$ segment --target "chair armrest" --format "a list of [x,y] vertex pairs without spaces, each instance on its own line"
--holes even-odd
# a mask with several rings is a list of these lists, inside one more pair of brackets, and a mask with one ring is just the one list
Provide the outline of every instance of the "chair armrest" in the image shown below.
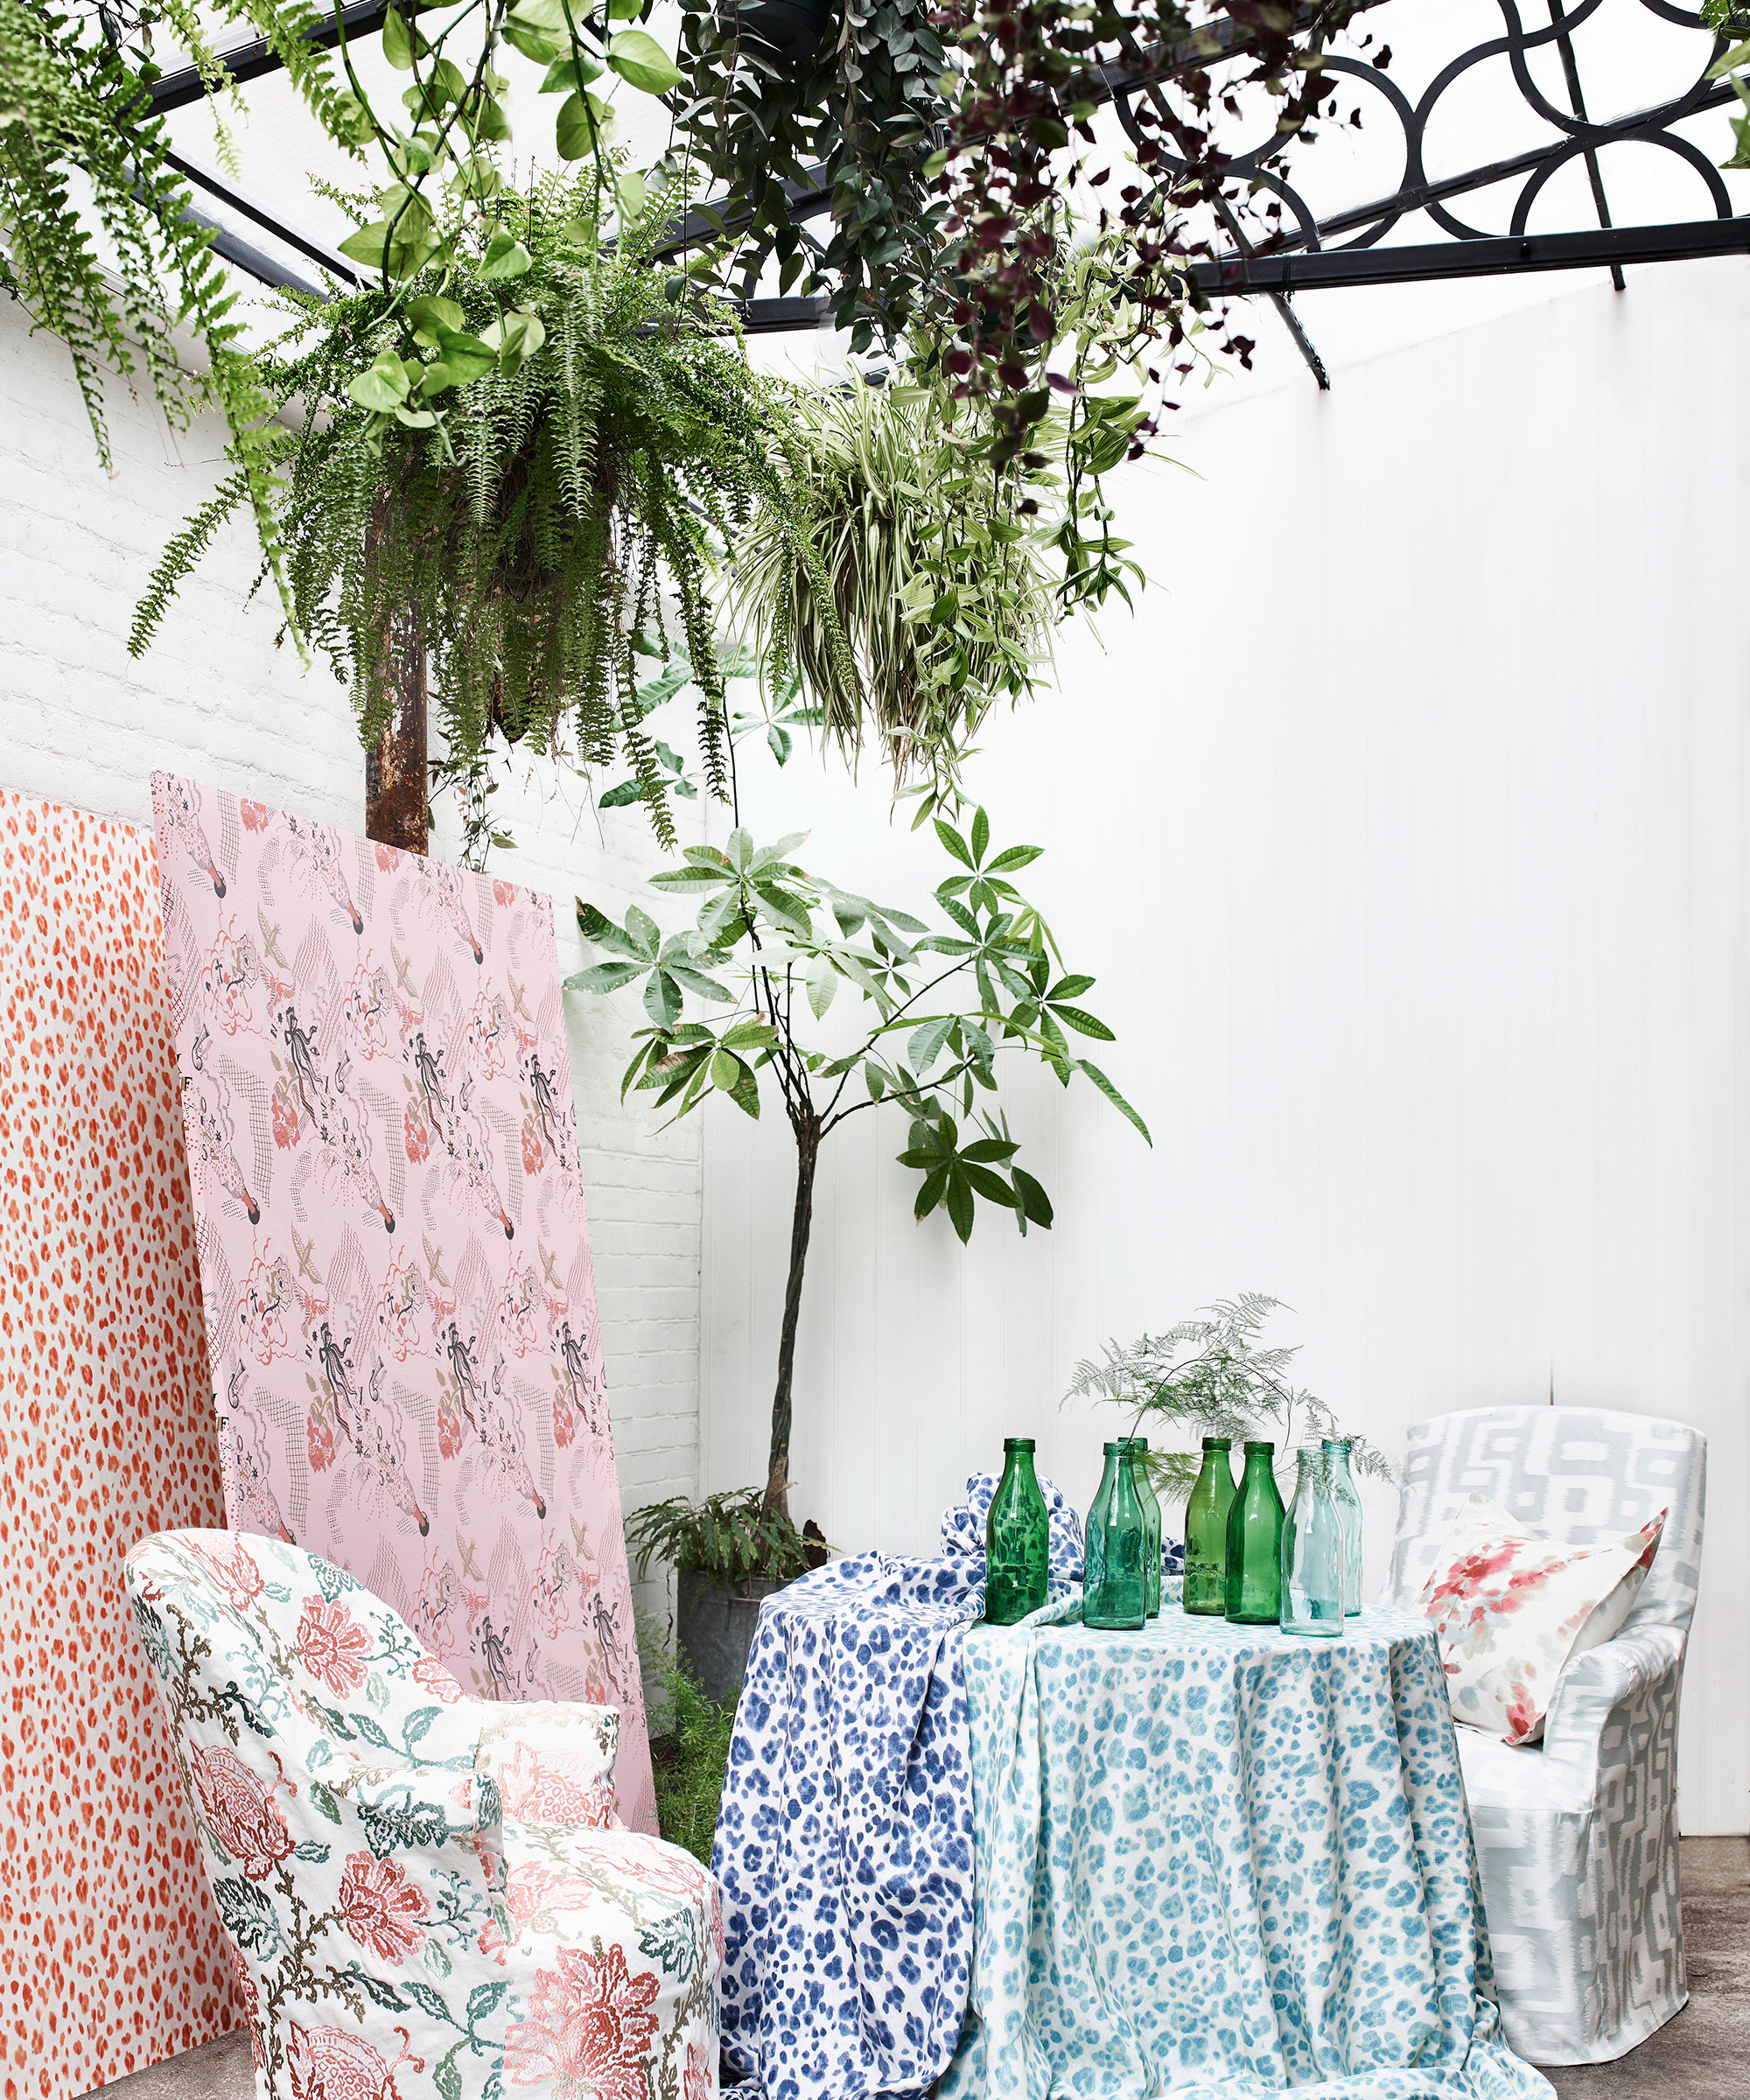
[[501,1800],[490,1773],[450,1769],[394,1756],[366,1755],[343,1751],[340,1756],[310,1772],[312,1779],[339,1800],[348,1802],[360,1817],[374,1852],[441,1848],[453,1840],[474,1847],[479,1840],[490,1839],[502,1821]]
[[1602,1739],[1614,1712],[1682,1668],[1684,1638],[1675,1628],[1654,1625],[1623,1633],[1575,1658],[1562,1670],[1547,1712],[1544,1738],[1544,1757],[1590,1771],[1596,1769]]
[[557,1829],[620,1827],[615,1805],[615,1775],[620,1716],[619,1708],[578,1702],[491,1703],[476,1701],[482,1720],[475,1753],[475,1770],[495,1783],[508,1814],[528,1824]]

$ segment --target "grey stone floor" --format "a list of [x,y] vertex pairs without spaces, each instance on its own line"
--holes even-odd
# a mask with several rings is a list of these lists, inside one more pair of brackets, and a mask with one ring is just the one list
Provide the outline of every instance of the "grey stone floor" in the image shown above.
[[[1750,1838],[1686,1838],[1683,1844],[1684,1911],[1690,1998],[1684,2011],[1639,2048],[1613,2064],[1550,2070],[1559,2100],[1750,2100]],[[254,2100],[248,2040],[237,2034],[105,2088],[90,2100]]]

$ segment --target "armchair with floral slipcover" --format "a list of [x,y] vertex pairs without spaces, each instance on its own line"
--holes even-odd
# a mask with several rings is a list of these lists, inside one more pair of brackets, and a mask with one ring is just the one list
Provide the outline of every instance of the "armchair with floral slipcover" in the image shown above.
[[718,2090],[718,2001],[723,1936],[712,1876],[680,1849],[621,1827],[613,1809],[618,1711],[581,1704],[497,1704],[470,1698],[395,1614],[340,1569],[279,1540],[190,1530],[144,1539],[127,1557],[127,1583],[140,1636],[158,1677],[201,1849],[247,2005],[260,2100],[705,2100]]
[[1616,1635],[1567,1661],[1550,1699],[1542,1742],[1514,1746],[1468,1726],[1456,1729],[1474,1835],[1504,2031],[1516,2053],[1539,2065],[1609,2062],[1637,2045],[1685,2005],[1687,1988],[1679,1899],[1676,1804],[1677,1723],[1686,1641],[1698,1592],[1705,1498],[1705,1438],[1682,1424],[1630,1413],[1549,1405],[1452,1412],[1412,1427],[1385,1602],[1415,1612],[1442,1545],[1468,1498],[1480,1492],[1519,1522],[1574,1544],[1592,1545],[1666,1512],[1656,1556]]

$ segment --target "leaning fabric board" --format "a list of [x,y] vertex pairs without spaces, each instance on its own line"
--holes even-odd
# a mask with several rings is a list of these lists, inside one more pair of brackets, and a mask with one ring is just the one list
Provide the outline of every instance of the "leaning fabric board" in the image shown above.
[[584,1699],[620,1707],[619,1807],[629,1825],[654,1830],[654,1800],[599,1335],[550,900],[522,887],[420,858],[183,779],[157,774],[152,788],[179,1071],[230,1527],[283,1537],[341,1564],[402,1616],[466,1687],[497,1699]]
[[228,1947],[206,1888],[172,1746],[125,1603],[122,1556],[148,1532],[219,1522],[222,1501],[170,1026],[151,833],[0,789],[0,1399],[6,1435],[0,1500],[0,1758],[7,1780],[4,1842],[0,1848],[0,2090],[24,2100],[69,2100],[240,2025]]

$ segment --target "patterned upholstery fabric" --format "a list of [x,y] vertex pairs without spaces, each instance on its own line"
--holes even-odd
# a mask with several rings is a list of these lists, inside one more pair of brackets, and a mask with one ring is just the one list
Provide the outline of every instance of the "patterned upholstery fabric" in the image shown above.
[[395,1614],[339,1568],[285,1543],[195,1530],[146,1538],[128,1555],[127,1579],[138,1632],[158,1679],[210,1881],[248,2010],[261,2100],[506,2100],[521,2092],[551,2100],[706,2100],[718,2088],[718,1992],[723,1937],[710,1874],[680,1849],[622,1827],[612,1806],[619,1716],[612,1708],[550,1704],[520,1706],[471,1698]]
[[1292,2090],[1306,2100],[1556,2100],[1547,2079],[1514,2056],[1501,2035],[1457,1753],[1435,1639],[1424,1619],[1376,1608],[1348,1620],[1342,1640],[1313,1640],[1167,1609],[1142,1632],[1086,1630],[1075,1596],[1012,1628],[972,1627],[964,1640],[976,1852],[976,1956],[968,2022],[934,2100],[1274,2100]]
[[[972,1952],[972,1801],[962,1656],[966,1628],[983,1611],[984,1519],[998,1481],[989,1473],[969,1479],[966,1502],[943,1513],[942,1558],[918,1561],[872,1552],[830,1563],[768,1598],[761,1608],[737,1715],[712,1862],[723,1886],[727,1949],[723,1985],[724,2056],[740,2100],[861,2100],[925,2092],[951,2060],[964,2014]],[[1050,1521],[1051,1593],[1068,1596],[1083,1564],[1080,1517],[1048,1479],[1040,1480]]]
[[1513,1748],[1466,1727],[1458,1730],[1506,2033],[1516,2052],[1537,2063],[1606,2062],[1626,2053],[1669,2020],[1688,1999],[1681,1923],[1676,1793],[1678,1712],[1685,1644],[1698,1583],[1705,1494],[1705,1438],[1684,1424],[1623,1412],[1542,1407],[1466,1411],[1433,1418],[1412,1428],[1386,1601],[1414,1610],[1438,1550],[1468,1496],[1483,1492],[1522,1520],[1586,1545],[1635,1528],[1662,1508],[1670,1512],[1653,1564],[1617,1637],[1569,1662],[1549,1706],[1543,1745]]

